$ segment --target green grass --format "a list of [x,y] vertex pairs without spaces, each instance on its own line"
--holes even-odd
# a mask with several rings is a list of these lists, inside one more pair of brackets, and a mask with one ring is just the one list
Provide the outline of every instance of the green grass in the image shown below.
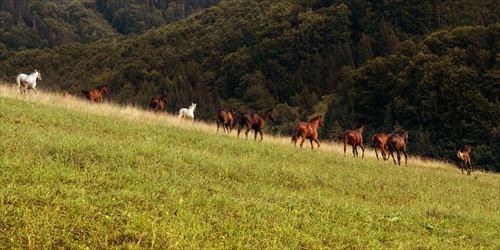
[[215,132],[216,128],[213,124],[183,122],[164,114],[156,115],[130,107],[121,107],[109,104],[93,105],[77,98],[68,100],[59,95],[41,94],[23,99],[5,86],[0,93],[0,249],[52,248],[91,249],[186,248],[249,249],[328,249],[332,248],[385,249],[500,248],[500,175],[475,171],[472,176],[462,175],[456,167],[445,163],[410,158],[408,166],[396,166],[389,162],[377,162],[372,149],[367,149],[365,159],[355,159],[349,154],[345,157],[339,144],[323,142],[320,150],[312,152],[307,143],[303,149],[292,147],[288,138],[278,138],[265,135],[263,142],[236,138],[234,130],[230,135]]

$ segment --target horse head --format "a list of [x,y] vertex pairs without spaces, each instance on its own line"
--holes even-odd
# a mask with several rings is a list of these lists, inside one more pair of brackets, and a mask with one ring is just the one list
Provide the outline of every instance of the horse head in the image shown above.
[[189,107],[189,111],[190,110],[194,112],[196,108],[197,104],[195,103],[191,103],[193,104]]
[[41,73],[35,69],[33,73],[31,74],[34,75],[36,76],[36,79],[42,80]]
[[407,143],[408,145],[408,131],[406,131],[402,133],[401,136],[403,139],[406,145]]
[[270,108],[267,112],[269,113],[269,117],[274,124],[275,122],[275,117],[276,119],[274,112],[273,113],[273,108]]
[[323,127],[323,124],[322,115],[320,115],[318,116],[319,122],[319,126],[322,127]]
[[108,90],[106,86],[98,86],[97,88],[100,92],[105,94],[107,95],[109,94]]

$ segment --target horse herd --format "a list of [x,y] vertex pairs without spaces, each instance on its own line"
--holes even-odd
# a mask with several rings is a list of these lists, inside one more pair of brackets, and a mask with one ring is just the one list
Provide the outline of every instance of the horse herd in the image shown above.
[[[396,165],[395,152],[397,156],[397,165],[401,165],[401,155],[405,156],[405,164],[407,164],[407,156],[408,130],[398,134],[374,134],[371,139],[371,145],[374,149],[378,161],[379,160],[378,149],[380,149],[383,160],[389,160],[391,156]],[[251,129],[255,131],[254,141],[260,133],[260,139],[263,140],[263,130],[268,118],[275,123],[275,116],[272,107],[260,115],[249,110],[242,112],[238,117],[238,138],[242,129],[246,127],[245,133],[246,139]],[[299,122],[294,128],[291,140],[296,145],[300,137],[301,140],[300,145],[301,149],[306,139],[310,139],[311,149],[314,149],[314,141],[320,148],[320,143],[318,139],[318,127],[323,127],[322,115],[311,118],[308,122]],[[364,158],[364,150],[362,133],[366,125],[362,125],[352,130],[347,130],[336,137],[344,142],[344,155],[346,155],[347,145],[352,145],[353,157],[359,157],[357,147],[362,148],[362,158]],[[36,70],[29,75],[21,73],[17,76],[16,80],[21,95],[26,95],[31,88],[37,95],[36,87],[37,85],[36,80],[42,80],[40,72]],[[234,124],[233,110],[231,109],[219,109],[216,113],[217,133],[221,125],[226,133],[232,131]],[[471,147],[466,145],[465,149],[457,151],[458,167],[462,170],[462,175],[466,169],[468,176],[473,171],[470,157]],[[108,90],[106,86],[98,86],[96,89],[81,90],[85,97],[91,102],[103,103],[103,94],[109,94]],[[168,100],[167,94],[159,97],[152,97],[149,102],[149,108],[155,112],[162,112]],[[189,108],[182,108],[179,112],[179,118],[187,118],[194,121],[194,113],[197,103],[192,103]]]

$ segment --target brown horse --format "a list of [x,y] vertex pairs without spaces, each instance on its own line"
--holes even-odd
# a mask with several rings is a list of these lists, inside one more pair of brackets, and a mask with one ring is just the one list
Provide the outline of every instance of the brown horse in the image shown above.
[[405,157],[405,164],[407,164],[407,153],[408,135],[408,131],[406,131],[400,134],[393,134],[389,135],[386,141],[386,143],[388,150],[394,161],[394,164],[396,164],[396,161],[393,154],[395,152],[397,153],[398,163],[399,166],[400,164],[401,157],[400,155],[401,151],[404,155]]
[[314,149],[313,142],[314,141],[315,141],[319,149],[320,145],[318,138],[318,134],[317,130],[319,126],[323,127],[322,114],[311,119],[306,123],[307,122],[300,122],[295,126],[291,142],[295,142],[295,147],[299,137],[303,137],[302,138],[300,145],[301,149],[306,138],[311,140],[310,141],[312,150]]
[[160,97],[155,97],[157,96],[152,97],[149,102],[149,108],[155,112],[160,111],[160,112],[163,111],[164,107],[167,103],[168,99],[168,96],[165,94]]
[[228,108],[230,109],[219,109],[216,114],[217,132],[219,131],[220,126],[222,126],[225,133],[231,131],[233,127],[233,121],[232,108]]
[[257,137],[257,133],[260,133],[261,139],[262,142],[263,138],[263,131],[266,121],[268,118],[275,122],[275,115],[272,108],[270,108],[262,114],[256,114],[251,111],[246,111],[242,113],[241,113],[239,122],[238,133],[238,138],[240,133],[240,132],[245,125],[247,128],[245,133],[246,137],[247,139],[248,137],[248,133],[252,128],[255,132],[254,141]]
[[85,96],[88,99],[92,102],[95,101],[99,102],[103,102],[103,98],[102,94],[108,94],[108,90],[106,86],[99,86],[95,89],[86,90],[82,90],[82,92]]
[[364,150],[362,133],[365,126],[366,125],[363,125],[353,130],[346,130],[344,133],[337,136],[338,139],[342,139],[344,143],[344,153],[346,156],[346,149],[348,144],[352,146],[353,150],[353,156],[355,157],[359,157],[357,149],[358,146],[361,147],[363,153],[362,154],[362,158],[364,158]]
[[389,158],[388,149],[386,143],[389,134],[383,133],[381,134],[374,134],[371,140],[372,147],[374,148],[376,155],[378,161],[379,159],[377,149],[380,148],[383,160],[388,160]]
[[[457,151],[457,155],[459,163],[459,167],[461,170],[463,175],[464,172],[464,169],[466,169],[467,173],[467,175],[470,175],[473,170],[470,158],[471,147],[470,146],[466,146],[465,149]],[[469,168],[466,167],[469,166]]]

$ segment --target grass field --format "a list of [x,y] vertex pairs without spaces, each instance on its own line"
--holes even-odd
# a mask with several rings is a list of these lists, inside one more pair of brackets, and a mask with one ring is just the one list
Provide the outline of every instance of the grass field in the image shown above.
[[351,153],[344,157],[342,145],[323,141],[320,150],[312,152],[307,141],[303,149],[292,147],[289,137],[275,137],[265,134],[263,142],[236,137],[235,130],[231,134],[217,133],[215,124],[177,120],[175,116],[151,113],[135,107],[125,107],[106,103],[93,105],[79,98],[46,93],[21,98],[13,85],[0,85],[0,249],[45,249],[50,248],[89,249],[299,249],[500,249],[500,175],[476,171],[470,176],[464,175],[454,166],[446,163],[410,157],[407,166],[396,166],[391,162],[378,162],[372,149],[366,150],[364,159],[354,159]]

